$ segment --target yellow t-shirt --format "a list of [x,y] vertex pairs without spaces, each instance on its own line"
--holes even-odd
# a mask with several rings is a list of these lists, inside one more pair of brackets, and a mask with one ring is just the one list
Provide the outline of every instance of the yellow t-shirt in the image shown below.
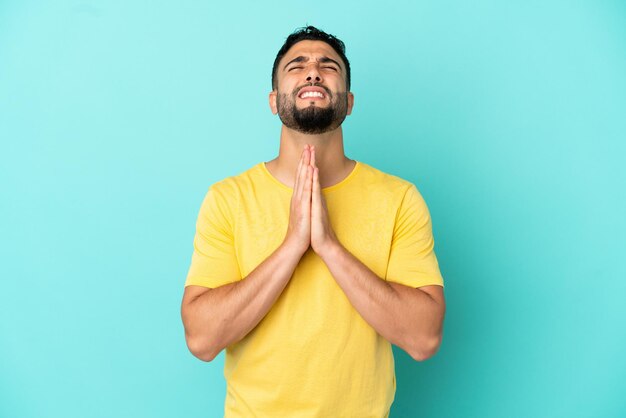
[[[322,417],[387,417],[395,395],[396,385],[392,345],[376,332],[354,308],[319,256],[310,247],[298,264],[289,282],[271,309],[256,327],[240,341],[226,348],[224,374],[227,384],[224,417]],[[412,183],[357,161],[352,173],[339,183],[323,189],[332,226],[342,245],[382,279],[414,287],[443,284],[434,249],[431,219],[425,201]],[[226,178],[211,185],[202,203],[197,220],[193,254],[185,285],[197,285],[212,288],[243,279],[262,262],[282,243],[287,230],[292,189],[273,177],[262,162],[242,173]]]

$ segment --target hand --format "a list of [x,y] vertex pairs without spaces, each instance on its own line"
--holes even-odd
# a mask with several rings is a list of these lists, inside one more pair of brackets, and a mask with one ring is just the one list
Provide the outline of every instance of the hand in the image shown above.
[[311,219],[311,246],[316,253],[321,256],[327,251],[331,250],[333,245],[338,241],[331,225],[325,200],[322,194],[319,179],[319,170],[315,162],[315,151],[314,146],[311,146],[311,152],[310,165],[313,169],[312,184]]
[[310,245],[311,233],[311,203],[313,168],[310,164],[310,150],[306,144],[302,153],[296,173],[296,178],[290,205],[289,223],[285,240],[292,247],[304,254],[308,249]]

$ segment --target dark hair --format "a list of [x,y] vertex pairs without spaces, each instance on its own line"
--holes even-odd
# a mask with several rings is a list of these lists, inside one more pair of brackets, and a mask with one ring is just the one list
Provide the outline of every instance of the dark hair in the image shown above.
[[298,42],[305,40],[313,40],[322,41],[331,46],[344,62],[346,69],[346,81],[348,92],[350,89],[350,65],[345,53],[345,44],[339,39],[334,36],[309,25],[298,29],[287,37],[284,44],[279,51],[275,59],[272,70],[272,89],[276,90],[276,73],[279,62],[292,46]]

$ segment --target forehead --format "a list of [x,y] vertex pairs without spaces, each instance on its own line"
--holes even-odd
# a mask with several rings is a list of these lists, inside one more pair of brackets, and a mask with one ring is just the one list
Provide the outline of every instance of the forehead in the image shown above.
[[281,60],[281,66],[288,62],[294,58],[302,56],[314,59],[324,56],[334,59],[344,67],[342,59],[340,57],[330,45],[323,41],[305,40],[297,43],[292,46],[283,57]]

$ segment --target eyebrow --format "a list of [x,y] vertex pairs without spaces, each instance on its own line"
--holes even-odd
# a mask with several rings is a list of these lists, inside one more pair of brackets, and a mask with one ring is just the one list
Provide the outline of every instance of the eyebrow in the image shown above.
[[[284,71],[290,64],[294,63],[305,62],[309,60],[306,57],[302,56],[298,56],[286,64],[283,68]],[[336,61],[335,60],[325,56],[323,56],[319,58],[318,62],[322,63],[326,63],[331,62],[337,65],[340,69],[342,68],[340,64]]]

